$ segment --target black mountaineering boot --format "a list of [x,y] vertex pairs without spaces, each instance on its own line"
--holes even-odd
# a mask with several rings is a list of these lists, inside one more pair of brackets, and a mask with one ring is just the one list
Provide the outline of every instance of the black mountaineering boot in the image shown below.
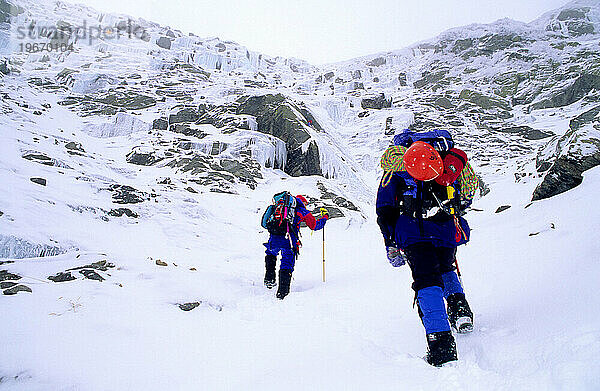
[[278,290],[275,296],[279,299],[283,299],[287,296],[289,292],[292,275],[292,271],[288,269],[279,269],[279,283]]
[[473,314],[465,297],[464,293],[455,293],[450,295],[446,298],[448,319],[451,326],[454,329],[459,333],[468,333],[473,331]]
[[267,288],[272,289],[276,284],[276,265],[277,257],[273,255],[267,254],[265,258],[265,272],[264,283]]
[[451,331],[445,331],[441,332],[438,332],[427,334],[428,352],[426,357],[428,364],[439,367],[446,363],[457,360],[456,344]]

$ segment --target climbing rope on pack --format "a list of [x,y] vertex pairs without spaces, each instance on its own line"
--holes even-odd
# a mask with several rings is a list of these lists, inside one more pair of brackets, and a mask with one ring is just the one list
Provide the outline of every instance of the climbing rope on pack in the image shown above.
[[384,174],[381,181],[381,185],[384,187],[388,185],[391,179],[392,175],[396,172],[405,170],[403,161],[404,153],[406,152],[407,148],[403,146],[390,146],[384,153],[381,158],[380,165],[383,170],[384,170]]

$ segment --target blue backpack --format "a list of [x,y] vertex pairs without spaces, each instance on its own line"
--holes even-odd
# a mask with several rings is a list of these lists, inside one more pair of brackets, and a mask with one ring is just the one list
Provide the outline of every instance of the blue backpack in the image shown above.
[[277,235],[286,235],[290,229],[294,229],[293,223],[295,216],[295,211],[297,204],[296,198],[286,191],[274,195],[272,204],[268,206],[262,217],[261,226],[269,231],[270,234]]
[[430,131],[418,132],[406,129],[401,133],[394,136],[393,141],[394,145],[400,146],[409,147],[416,141],[422,141],[427,143],[434,147],[439,152],[444,152],[454,148],[454,143],[451,134],[445,130],[439,130],[435,129]]

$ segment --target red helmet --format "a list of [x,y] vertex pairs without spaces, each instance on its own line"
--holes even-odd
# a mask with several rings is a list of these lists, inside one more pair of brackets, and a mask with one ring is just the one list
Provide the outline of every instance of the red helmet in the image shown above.
[[309,203],[308,202],[304,196],[302,195],[296,195],[296,198],[300,200],[305,206]]
[[444,166],[440,155],[432,146],[425,142],[421,141],[416,141],[405,152],[403,159],[404,165],[408,173],[414,178],[421,181],[429,181],[434,179],[443,173]]
[[461,173],[467,161],[467,156],[465,152],[457,148],[453,148],[448,151],[447,156],[443,159],[444,165],[444,173],[434,180],[439,184],[444,186],[448,186],[457,180]]

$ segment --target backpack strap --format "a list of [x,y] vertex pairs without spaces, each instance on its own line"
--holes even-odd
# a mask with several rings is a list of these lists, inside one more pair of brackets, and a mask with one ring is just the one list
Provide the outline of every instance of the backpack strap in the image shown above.
[[423,201],[424,183],[421,181],[417,181],[417,192],[415,212],[416,218],[418,222],[419,230],[421,236],[425,235],[424,234],[423,219]]

